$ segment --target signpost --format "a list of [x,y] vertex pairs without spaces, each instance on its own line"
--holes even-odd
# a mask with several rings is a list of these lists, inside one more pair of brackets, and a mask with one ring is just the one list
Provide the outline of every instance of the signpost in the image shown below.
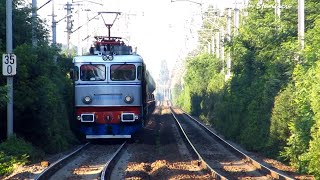
[[7,85],[8,90],[7,94],[8,98],[7,107],[7,138],[8,138],[13,135],[13,77],[16,73],[16,57],[12,52],[13,47],[12,42],[12,0],[6,0],[6,51],[7,49],[6,54],[3,55],[3,75],[7,75]]
[[3,54],[2,59],[2,74],[5,76],[7,76],[8,96],[7,111],[7,138],[9,138],[13,133],[13,76],[16,75],[16,63],[17,65],[16,55],[12,54],[13,53],[9,53],[7,54]]
[[16,55],[12,54],[3,54],[2,61],[2,72],[4,76],[11,76],[16,75]]

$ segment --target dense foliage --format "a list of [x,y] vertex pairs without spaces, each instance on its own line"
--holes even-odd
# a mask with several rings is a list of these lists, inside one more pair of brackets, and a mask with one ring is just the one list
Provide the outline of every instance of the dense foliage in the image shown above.
[[[266,7],[274,7],[273,1],[264,2],[264,6],[255,6],[259,1],[251,1],[248,10],[248,14],[239,30],[239,35],[233,37],[227,48],[231,51],[232,61],[232,77],[224,82],[220,72],[213,69],[219,69],[220,65],[212,63],[204,65],[199,55],[187,61],[187,68],[184,79],[185,79],[184,90],[178,98],[178,104],[186,110],[212,124],[216,129],[226,137],[237,141],[249,150],[262,152],[269,156],[276,157],[295,166],[299,172],[314,174],[316,178],[320,178],[320,100],[320,55],[319,51],[320,37],[320,20],[317,11],[320,7],[320,3],[315,0],[306,1],[306,28],[305,49],[300,52],[297,34],[297,1],[289,0],[280,1],[284,7],[281,11],[281,18],[276,17],[272,8],[262,8]],[[210,65],[211,70],[207,70]]]
[[[33,50],[32,47],[27,45],[23,45],[16,48],[15,52],[17,56],[23,59],[23,63],[18,63],[19,69],[19,73],[15,78],[15,105],[14,122],[15,132],[22,134],[26,139],[31,141],[36,145],[42,147],[47,152],[55,152],[60,151],[66,148],[71,136],[69,129],[68,120],[69,119],[67,107],[73,107],[71,106],[67,106],[69,102],[72,102],[72,97],[70,93],[72,88],[70,80],[66,76],[66,72],[58,66],[54,64],[53,59],[54,52],[48,47],[43,46]],[[36,52],[34,54],[30,54],[30,52],[34,51]]]
[[32,161],[37,158],[41,158],[42,157],[44,153],[43,152],[38,150],[32,146],[33,145],[29,143],[22,139],[15,136],[11,136],[7,141],[0,144],[0,175],[9,173],[13,171],[16,166],[21,165],[27,164],[30,160]]
[[208,99],[213,99],[217,97],[219,92],[215,90],[218,88],[222,88],[224,83],[224,76],[222,71],[222,63],[218,59],[213,56],[209,54],[201,54],[197,56],[187,60],[187,72],[184,77],[184,87],[178,98],[177,103],[180,107],[184,108],[186,111],[190,112],[195,115],[201,115],[197,114],[203,110],[208,113],[209,109],[213,108],[214,104],[211,103],[211,101],[204,101]]
[[7,87],[4,86],[0,87],[0,108],[2,108],[6,105],[7,99],[6,88]]
[[[22,0],[15,0],[13,7],[13,49],[14,53],[17,57],[17,74],[14,78],[14,84],[13,88],[14,102],[14,133],[19,137],[21,137],[34,146],[40,148],[47,153],[51,153],[58,152],[67,148],[75,140],[69,128],[69,120],[72,116],[72,83],[67,74],[71,66],[71,59],[59,54],[60,49],[50,45],[48,31],[45,24],[39,18],[31,19],[31,7]],[[6,153],[9,151],[1,151],[1,147],[0,152],[1,164],[7,167],[0,167],[0,173],[8,173],[14,164],[28,161],[35,157],[30,151],[23,153],[16,152],[22,157]],[[0,140],[6,139],[6,130],[7,118],[6,103],[7,99],[6,86],[6,77],[0,76]],[[4,53],[6,50],[6,38],[5,1],[0,1],[0,52]],[[37,46],[32,46],[31,39],[32,41],[32,23],[35,27],[35,34],[37,42]],[[9,143],[3,142],[0,146],[5,146],[10,144],[14,147],[20,145],[16,143]],[[19,142],[19,138],[13,138],[12,142]],[[10,161],[6,164],[2,162],[7,160],[6,159]],[[54,57],[57,57],[57,62],[54,61]]]

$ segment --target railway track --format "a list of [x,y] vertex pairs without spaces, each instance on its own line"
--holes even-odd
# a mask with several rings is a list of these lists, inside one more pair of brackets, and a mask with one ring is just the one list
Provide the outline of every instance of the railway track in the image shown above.
[[112,173],[111,179],[168,179],[212,179],[209,173],[197,165],[197,158],[192,157],[181,138],[173,118],[168,107],[161,105],[164,103],[158,103],[156,108],[145,127],[144,130],[136,134],[134,143],[130,144],[124,154],[122,155]]
[[181,134],[185,137],[185,141],[189,146],[190,152],[193,151],[199,159],[198,164],[207,168],[215,179],[288,179],[292,179],[292,178],[280,173],[270,169],[251,158],[221,138],[200,122],[194,118],[179,109],[171,107],[169,102],[168,105],[180,129]]
[[[172,108],[170,103],[164,103],[158,104],[158,109],[144,131],[138,137],[133,145],[127,147],[127,143],[119,144],[106,144],[102,145],[92,144],[86,144],[68,155],[49,166],[45,171],[38,175],[35,179],[110,179],[134,178],[151,179],[179,177],[207,179],[293,179],[280,173],[271,170],[252,159],[215,134],[208,128],[179,109]],[[178,130],[175,133],[171,130],[180,128],[180,136]],[[179,125],[176,128],[175,121]],[[187,142],[183,144],[182,139]],[[172,113],[175,120],[174,121],[171,114]],[[182,144],[187,147],[181,147]]]
[[52,164],[40,174],[33,179],[37,180],[50,179],[52,180],[57,179],[99,179],[103,180],[106,179],[110,179],[111,172],[115,165],[117,160],[121,155],[124,150],[126,149],[127,143],[123,142],[121,145],[117,144],[105,144],[101,145],[97,144],[92,144],[88,143],[84,145]]

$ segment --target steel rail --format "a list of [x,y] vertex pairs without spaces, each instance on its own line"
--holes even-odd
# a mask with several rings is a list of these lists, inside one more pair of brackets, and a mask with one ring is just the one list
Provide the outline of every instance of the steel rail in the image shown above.
[[87,143],[78,148],[74,151],[65,156],[52,164],[39,174],[33,179],[35,180],[44,180],[49,179],[50,175],[51,176],[65,165],[68,161],[82,150],[87,147],[90,143]]
[[113,167],[114,168],[116,164],[116,163],[121,156],[124,151],[125,150],[127,145],[126,140],[117,150],[108,161],[105,165],[101,173],[100,179],[102,180],[109,179],[110,179]]
[[258,169],[271,175],[273,179],[288,180],[293,180],[295,179],[276,171],[269,168],[255,160],[238,149],[228,142],[226,141],[211,130],[206,126],[190,115],[184,111],[182,110],[184,114],[188,116],[191,119],[200,125],[201,128],[205,130],[216,139],[223,143],[222,144],[222,145],[236,154],[241,157],[246,159],[251,163]]
[[195,153],[198,158],[198,166],[203,165],[207,168],[206,169],[210,171],[212,176],[215,178],[213,179],[222,180],[227,179],[227,178],[215,171],[209,164],[204,161],[202,157],[192,143],[183,129],[182,126],[173,112],[171,107],[169,108],[171,112],[171,113],[173,116],[180,129],[180,134],[181,132],[184,136],[185,138],[183,139],[189,143],[186,143],[190,146],[188,146],[189,151]]

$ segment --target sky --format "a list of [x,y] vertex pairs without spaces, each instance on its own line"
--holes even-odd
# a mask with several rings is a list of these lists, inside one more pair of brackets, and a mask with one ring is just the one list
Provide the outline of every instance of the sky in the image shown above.
[[[102,11],[117,11],[122,13],[115,22],[111,30],[111,36],[122,36],[130,46],[137,47],[137,52],[142,56],[146,63],[148,69],[156,79],[160,72],[161,60],[167,61],[169,71],[173,69],[177,61],[185,58],[187,54],[197,47],[197,32],[201,27],[202,23],[201,12],[206,10],[206,6],[210,4],[214,4],[214,6],[221,7],[229,6],[234,0],[218,2],[218,0],[192,0],[204,4],[201,6],[196,3],[189,2],[188,0],[182,0],[174,2],[170,0],[73,0],[68,2],[80,5],[74,5],[72,20],[74,20],[74,29],[84,24],[79,30],[71,34],[71,44],[75,46],[79,44],[86,52],[92,42],[94,35],[107,35],[107,29],[104,25],[101,17],[93,20],[88,23],[86,21]],[[62,19],[66,14],[65,5],[68,1],[62,0],[54,0],[55,21]],[[67,33],[66,32],[66,22],[63,20],[57,24],[57,43],[66,44]],[[47,20],[49,27],[51,27],[52,1],[38,11],[40,18]],[[37,0],[38,8],[49,0]],[[108,15],[106,21],[112,21],[114,17]],[[89,35],[92,37],[85,39]]]

